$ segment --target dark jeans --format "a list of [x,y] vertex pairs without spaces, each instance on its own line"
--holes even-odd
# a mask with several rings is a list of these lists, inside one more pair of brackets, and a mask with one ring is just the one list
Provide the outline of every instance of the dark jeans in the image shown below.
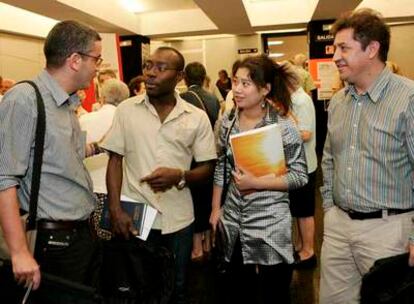
[[[85,292],[81,292],[65,284],[68,281],[90,286],[94,286],[98,276],[98,268],[100,264],[100,254],[98,243],[92,237],[89,227],[85,225],[84,227],[68,230],[38,230],[35,253],[35,259],[39,263],[42,276],[41,283],[39,289],[31,293],[29,299],[29,304],[45,304],[92,303],[85,300]],[[12,272],[10,267],[0,269],[0,302],[10,304],[21,303],[25,290],[14,281]],[[46,278],[45,273],[67,280],[63,283],[54,279]]]
[[226,291],[224,294],[224,301],[219,303],[241,303],[290,304],[290,286],[293,269],[291,265],[283,263],[268,266],[264,265],[247,264],[243,264],[243,258],[241,252],[240,239],[236,243],[231,260],[228,266],[227,278]]
[[[100,263],[100,256],[98,242],[92,236],[89,226],[86,225],[81,227],[67,230],[39,230],[36,243],[35,257],[40,266],[41,272],[52,274],[71,281],[89,286],[95,286],[98,278],[98,271]],[[35,303],[71,303],[75,302],[74,297],[69,287],[67,291],[61,286],[56,286],[51,282],[42,282],[38,291],[34,293],[36,301]]]
[[181,304],[188,303],[186,278],[187,280],[187,270],[191,255],[192,246],[193,224],[176,232],[162,235],[160,230],[151,230],[151,231],[147,240],[148,244],[154,246],[163,246],[169,249],[174,254],[175,266],[175,289],[173,295],[172,303],[177,304]]

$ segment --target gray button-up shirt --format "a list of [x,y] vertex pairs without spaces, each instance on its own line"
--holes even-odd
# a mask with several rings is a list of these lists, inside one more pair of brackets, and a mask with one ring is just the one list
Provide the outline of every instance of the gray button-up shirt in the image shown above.
[[[75,114],[75,108],[80,103],[76,94],[69,96],[50,75],[47,71],[43,71],[34,81],[38,86],[44,100],[46,115],[46,125],[45,142],[38,207],[38,218],[57,220],[79,220],[86,219],[94,208],[96,201],[92,189],[92,183],[89,175],[83,164],[83,160],[85,152],[85,138],[81,132],[78,120]],[[0,106],[0,191],[12,187],[18,187],[18,196],[22,210],[28,210],[30,193],[33,161],[35,131],[37,118],[36,98],[34,90],[29,84],[19,84],[5,95]]]

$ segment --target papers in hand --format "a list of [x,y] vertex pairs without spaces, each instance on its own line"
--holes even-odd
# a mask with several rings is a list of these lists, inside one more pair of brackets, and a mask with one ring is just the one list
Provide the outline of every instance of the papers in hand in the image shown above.
[[[122,209],[129,214],[133,222],[133,224],[138,233],[137,237],[143,240],[146,240],[149,234],[157,213],[157,210],[146,203],[139,202],[121,194],[120,200]],[[100,223],[100,227],[106,230],[110,230],[111,225],[108,204],[108,198],[104,202],[104,206]]]
[[229,136],[235,162],[238,167],[252,174],[257,177],[264,176],[272,174],[278,176],[285,174],[287,171],[285,160],[282,137],[280,128],[278,124],[272,124],[267,126],[250,130]]

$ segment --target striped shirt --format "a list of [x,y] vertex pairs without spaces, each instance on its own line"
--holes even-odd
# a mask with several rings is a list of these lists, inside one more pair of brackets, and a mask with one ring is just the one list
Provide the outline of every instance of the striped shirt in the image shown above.
[[324,178],[324,184],[321,188],[324,209],[328,208],[335,204],[342,208],[362,212],[371,212],[383,209],[408,209],[414,207],[414,82],[410,80],[391,73],[389,69],[385,68],[374,83],[366,93],[359,96],[352,85],[340,91],[333,97],[329,107],[328,132],[325,144],[322,166]]
[[[85,136],[82,136],[78,120],[75,114],[75,108],[79,103],[79,98],[75,95],[69,96],[50,75],[47,71],[43,71],[34,81],[38,86],[44,100],[46,116],[46,122],[45,145],[39,194],[38,211],[38,218],[57,220],[82,220],[88,218],[96,203],[92,188],[92,181],[82,162],[85,154]],[[17,187],[19,201],[22,209],[28,210],[33,164],[34,138],[37,114],[34,89],[28,84],[18,84],[5,94],[0,107],[0,191],[13,187]]]

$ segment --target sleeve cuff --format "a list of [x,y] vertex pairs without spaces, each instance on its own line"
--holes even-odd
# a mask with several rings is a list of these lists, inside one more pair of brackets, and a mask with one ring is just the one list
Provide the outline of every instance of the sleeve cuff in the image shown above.
[[0,180],[0,191],[2,191],[6,190],[10,188],[19,186],[19,183],[17,179],[13,178],[9,178],[9,179]]
[[410,245],[414,245],[414,231],[412,231],[409,237],[409,241]]
[[330,208],[334,206],[334,205],[333,201],[329,200],[329,201],[327,200],[325,201],[323,201],[323,210],[326,211]]

